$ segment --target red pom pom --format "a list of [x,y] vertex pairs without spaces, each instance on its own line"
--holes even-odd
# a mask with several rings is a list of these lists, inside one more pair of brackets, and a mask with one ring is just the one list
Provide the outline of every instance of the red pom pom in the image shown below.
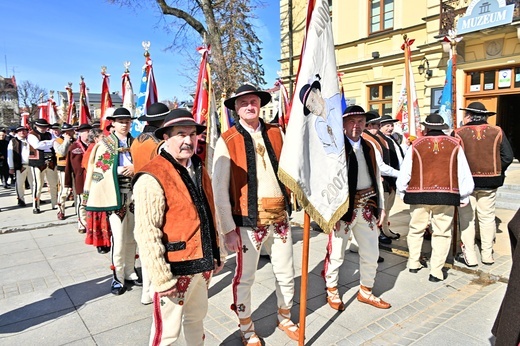
[[139,254],[136,254],[135,257],[135,259],[138,259],[139,258]]
[[230,308],[232,311],[236,311],[236,305],[235,304],[231,304]]
[[115,269],[116,269],[114,265],[111,265],[110,268],[113,272]]

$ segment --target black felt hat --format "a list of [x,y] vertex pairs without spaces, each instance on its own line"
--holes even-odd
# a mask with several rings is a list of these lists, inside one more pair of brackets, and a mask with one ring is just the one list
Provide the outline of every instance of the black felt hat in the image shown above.
[[67,123],[63,123],[61,127],[61,131],[63,132],[64,131],[73,131],[74,129],[72,125]]
[[138,120],[141,121],[163,121],[166,117],[170,111],[168,107],[165,104],[158,102],[151,105],[147,108],[146,113],[146,114],[139,117]]
[[352,106],[347,107],[343,113],[343,118],[345,118],[351,116],[361,115],[362,116],[366,116],[367,114],[364,109],[360,106],[356,105],[352,105]]
[[117,108],[112,115],[107,115],[106,118],[108,120],[127,119],[132,119],[132,116],[130,112],[127,108],[123,107],[119,107],[121,108]]
[[34,126],[43,127],[49,127],[51,126],[48,122],[47,120],[40,118],[41,119],[37,119],[34,123]]
[[400,121],[398,120],[393,118],[389,115],[382,115],[381,118],[380,122],[382,126],[389,123],[394,123]]
[[97,120],[92,123],[92,128],[98,128],[99,130],[100,126],[100,120]]
[[224,101],[224,105],[229,109],[235,111],[235,102],[237,98],[247,95],[252,94],[258,96],[261,100],[261,107],[267,105],[271,100],[271,96],[268,92],[259,90],[253,86],[249,84],[244,84],[238,88],[233,96],[229,98]]
[[475,113],[473,114],[480,115],[491,116],[496,114],[496,112],[488,111],[484,105],[480,102],[472,102],[465,108],[460,108],[460,110],[464,110],[468,112]]
[[425,121],[420,123],[422,125],[429,129],[438,130],[442,130],[447,129],[450,127],[446,124],[445,124],[444,120],[440,114],[435,113],[431,114],[430,114],[426,117]]
[[16,127],[14,131],[17,132],[24,130],[28,131],[28,128],[24,126],[20,126]]
[[60,124],[58,123],[54,123],[51,125],[51,129],[56,130],[61,130]]
[[177,126],[195,126],[197,130],[197,134],[201,134],[206,128],[206,126],[196,123],[193,117],[193,114],[185,109],[172,109],[166,117],[162,126],[154,132],[155,137],[161,139],[163,138],[163,134],[170,128]]
[[76,129],[76,132],[79,132],[87,130],[91,130],[93,128],[92,125],[88,124],[83,124],[79,125]]
[[379,123],[381,121],[381,117],[377,111],[373,110],[366,112],[366,123],[369,124]]

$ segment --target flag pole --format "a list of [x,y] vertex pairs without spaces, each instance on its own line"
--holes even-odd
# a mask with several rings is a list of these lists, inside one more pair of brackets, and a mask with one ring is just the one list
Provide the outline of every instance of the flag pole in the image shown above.
[[305,333],[307,302],[308,263],[309,258],[310,230],[310,217],[308,213],[304,212],[303,242],[302,255],[302,267],[301,282],[300,301],[299,336],[299,345],[303,346],[305,341]]
[[410,82],[410,71],[409,67],[410,59],[409,42],[406,34],[403,35],[404,43],[405,66],[406,93],[407,95],[407,103],[408,125],[408,130],[411,135],[412,133],[412,121],[414,121],[414,128],[415,126],[415,119],[412,115],[413,111],[409,111],[414,108],[411,101]]

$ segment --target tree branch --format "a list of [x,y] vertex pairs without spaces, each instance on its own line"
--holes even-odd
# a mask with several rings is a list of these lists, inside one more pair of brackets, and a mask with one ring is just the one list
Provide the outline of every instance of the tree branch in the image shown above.
[[203,24],[188,13],[178,8],[172,7],[166,4],[166,0],[155,0],[160,7],[164,15],[171,15],[183,20],[190,26],[199,33],[202,38],[208,34],[206,29]]

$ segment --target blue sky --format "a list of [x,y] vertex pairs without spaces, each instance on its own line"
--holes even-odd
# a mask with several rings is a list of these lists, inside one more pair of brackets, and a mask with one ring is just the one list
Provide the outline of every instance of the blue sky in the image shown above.
[[[75,92],[79,91],[80,76],[83,75],[90,92],[101,92],[101,66],[105,65],[110,76],[110,92],[121,90],[121,76],[124,71],[123,61],[130,61],[131,80],[136,93],[139,89],[139,82],[144,62],[142,41],[151,41],[150,51],[160,100],[176,97],[180,100],[191,98],[186,89],[191,83],[183,74],[188,63],[184,57],[172,51],[164,51],[171,43],[173,37],[164,31],[160,10],[151,1],[149,7],[138,11],[125,7],[110,4],[102,0],[75,1],[55,0],[42,1],[28,0],[1,1],[0,8],[3,35],[0,44],[2,55],[0,75],[7,76],[15,75],[18,82],[28,80],[48,90],[64,90],[68,82],[73,82],[72,88]],[[273,85],[280,67],[277,61],[280,55],[279,8],[279,0],[264,0],[265,7],[257,11],[256,31],[262,42],[266,85],[261,87],[269,88]]]

